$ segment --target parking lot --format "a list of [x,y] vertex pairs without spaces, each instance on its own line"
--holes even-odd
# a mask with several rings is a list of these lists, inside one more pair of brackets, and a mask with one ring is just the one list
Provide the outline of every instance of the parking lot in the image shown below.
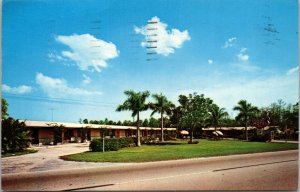
[[38,152],[30,154],[20,156],[16,156],[1,158],[2,167],[2,174],[25,173],[29,172],[33,172],[53,170],[75,169],[82,168],[87,168],[109,166],[119,165],[123,163],[103,163],[85,162],[81,162],[65,161],[59,158],[60,156],[77,153],[84,152],[89,150],[89,143],[77,143],[73,144],[66,144],[57,146],[53,146],[33,147],[33,149],[37,149]]

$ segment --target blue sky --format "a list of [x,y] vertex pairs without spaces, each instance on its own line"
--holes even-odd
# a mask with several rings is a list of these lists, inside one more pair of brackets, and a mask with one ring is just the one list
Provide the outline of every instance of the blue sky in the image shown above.
[[[78,118],[123,120],[132,119],[129,112],[115,112],[116,107],[125,100],[124,91],[130,89],[137,91],[148,90],[152,93],[163,93],[177,105],[178,95],[196,92],[211,98],[220,106],[225,108],[233,117],[236,113],[231,110],[240,99],[246,99],[254,105],[262,107],[282,99],[288,103],[297,103],[299,88],[298,78],[299,74],[298,59],[298,1],[294,0],[147,0],[140,1],[134,0],[85,0],[34,0],[5,0],[3,4],[2,23],[2,96],[8,100],[10,116],[21,119],[53,121],[78,122]],[[142,118],[148,118],[151,112],[142,112]],[[155,47],[151,51],[146,47]],[[152,51],[156,54],[146,54]]]

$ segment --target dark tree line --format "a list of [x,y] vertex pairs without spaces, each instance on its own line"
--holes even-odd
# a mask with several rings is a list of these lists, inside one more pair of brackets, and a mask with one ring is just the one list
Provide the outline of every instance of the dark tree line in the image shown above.
[[[79,120],[79,123],[85,124],[89,124],[106,125],[113,125],[130,126],[136,126],[136,121],[125,120],[123,121],[117,121],[109,120],[106,118],[103,120],[89,120],[87,119]],[[150,117],[150,118],[142,120],[140,120],[140,125],[143,127],[159,127],[161,122],[160,118],[158,118]],[[164,123],[165,127],[170,127],[171,125],[170,121],[168,118],[164,117]]]

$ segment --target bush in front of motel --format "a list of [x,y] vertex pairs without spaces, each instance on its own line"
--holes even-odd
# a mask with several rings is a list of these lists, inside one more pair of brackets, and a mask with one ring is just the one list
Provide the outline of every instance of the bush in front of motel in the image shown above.
[[128,147],[135,146],[135,141],[133,137],[122,137],[124,138],[120,138],[118,139],[120,147],[122,148],[124,147]]
[[[133,138],[129,137],[127,138],[105,138],[104,143],[104,147],[105,151],[117,151],[122,148],[127,147],[129,147],[135,145],[134,140]],[[102,152],[103,150],[103,139],[99,138],[101,139],[93,139],[90,144],[90,150],[94,152]]]
[[270,135],[266,133],[264,134],[253,134],[250,138],[249,136],[249,141],[260,142],[266,142],[270,140]]

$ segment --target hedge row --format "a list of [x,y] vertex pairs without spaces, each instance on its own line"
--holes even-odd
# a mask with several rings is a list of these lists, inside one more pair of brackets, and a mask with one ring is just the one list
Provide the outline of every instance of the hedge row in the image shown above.
[[[116,151],[122,148],[127,147],[134,146],[135,144],[134,138],[130,137],[122,138],[105,138],[104,145],[105,151]],[[90,144],[90,150],[94,152],[102,152],[103,150],[103,139],[93,139]]]

